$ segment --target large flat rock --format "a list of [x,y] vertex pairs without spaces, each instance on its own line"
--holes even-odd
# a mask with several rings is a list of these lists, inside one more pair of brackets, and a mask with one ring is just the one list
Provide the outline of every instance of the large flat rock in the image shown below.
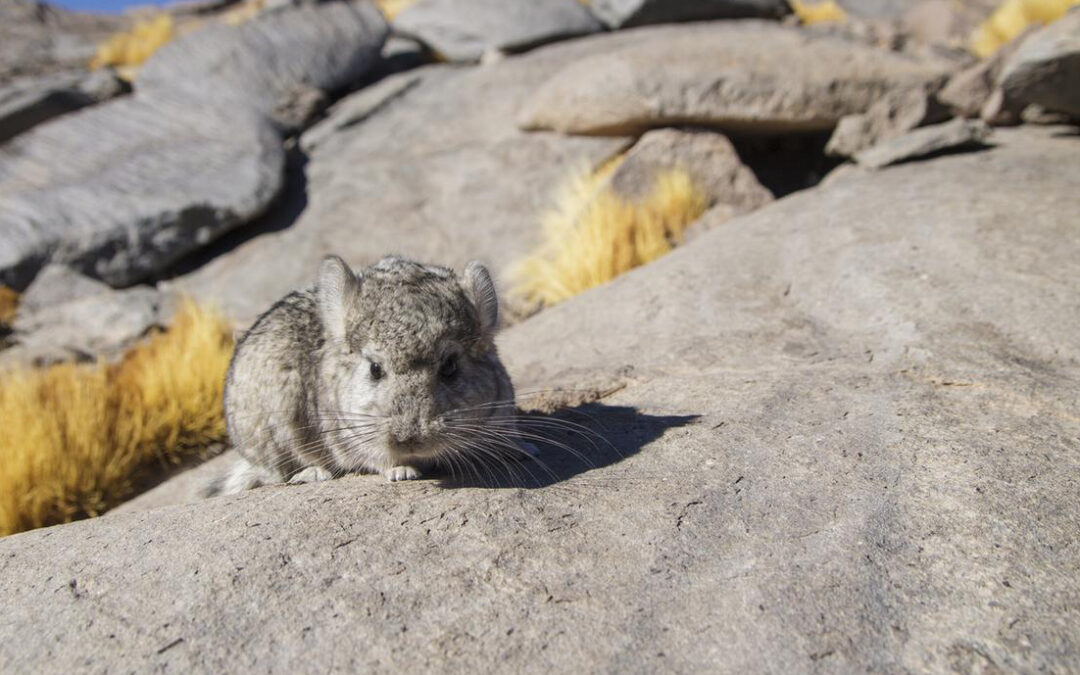
[[395,32],[418,39],[449,61],[477,61],[487,52],[508,52],[519,51],[549,42],[599,31],[604,27],[579,0],[419,0],[404,9],[393,21]]
[[[390,252],[461,267],[472,258],[483,259],[498,274],[533,247],[540,237],[539,215],[552,204],[557,187],[581,167],[596,166],[630,144],[630,139],[569,137],[557,134],[521,132],[515,124],[516,114],[532,91],[556,70],[613,44],[606,35],[559,43],[479,68],[432,66],[404,73],[377,85],[378,91],[362,91],[341,101],[327,119],[304,134],[300,144],[311,149],[302,186],[305,207],[294,222],[266,227],[267,231],[238,244],[176,281],[182,290],[217,303],[241,321],[250,321],[289,290],[312,283],[321,257],[335,252],[355,266],[370,264]],[[614,36],[616,45],[631,44],[632,36]]]
[[163,100],[175,100],[192,107],[211,105],[252,110],[288,129],[300,126],[314,111],[323,95],[357,82],[375,63],[389,30],[385,21],[370,0],[304,3],[264,12],[257,19],[235,26],[217,22],[164,45],[141,69],[135,86],[139,92]]
[[628,32],[636,38],[630,46],[578,61],[552,76],[536,93],[520,116],[521,127],[584,134],[635,134],[651,127],[676,124],[699,124],[736,132],[804,132],[829,130],[845,115],[863,112],[889,91],[920,86],[943,76],[949,66],[931,58],[917,58],[770,22],[747,20],[655,27]]
[[267,122],[253,115],[228,113],[213,108],[189,109],[137,97],[129,97],[90,108],[37,128],[0,148],[0,280],[9,285],[23,287],[47,261],[63,263],[115,285],[129,285],[261,213],[279,191],[284,157],[279,136]]
[[522,390],[613,376],[625,385],[570,418],[598,428],[623,456],[577,444],[599,467],[589,470],[549,447],[543,459],[558,479],[541,488],[441,488],[437,483],[389,484],[375,476],[357,476],[310,486],[261,489],[238,496],[122,514],[0,539],[0,669],[6,672],[303,670],[622,671],[636,672],[1065,671],[1080,669],[1076,480],[1080,465],[1077,379],[1080,375],[1080,258],[1077,140],[1057,130],[1002,130],[994,149],[890,168],[788,198],[718,227],[663,259],[534,317],[505,333],[500,346]]

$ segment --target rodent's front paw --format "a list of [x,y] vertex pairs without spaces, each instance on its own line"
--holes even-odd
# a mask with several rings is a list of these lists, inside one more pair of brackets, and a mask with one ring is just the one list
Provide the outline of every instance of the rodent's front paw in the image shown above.
[[312,466],[305,469],[299,472],[290,478],[289,484],[299,484],[317,482],[328,480],[332,478],[332,474],[322,467]]
[[415,480],[421,478],[421,472],[412,466],[395,466],[384,471],[384,475],[390,482],[394,482],[408,480]]

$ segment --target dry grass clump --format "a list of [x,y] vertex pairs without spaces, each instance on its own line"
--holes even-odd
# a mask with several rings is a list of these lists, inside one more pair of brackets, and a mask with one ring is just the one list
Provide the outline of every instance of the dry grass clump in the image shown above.
[[5,325],[11,325],[14,320],[18,305],[19,294],[15,291],[5,286],[0,285],[0,326]]
[[615,193],[606,183],[606,179],[617,165],[612,163],[598,172],[579,172],[563,188],[554,208],[541,217],[543,242],[536,252],[517,263],[509,272],[514,281],[513,293],[528,306],[550,306],[603,283],[665,254],[680,242],[686,226],[702,215],[708,204],[707,195],[691,179],[688,173],[678,169],[666,171],[658,175],[650,192],[641,201],[630,201]]
[[402,11],[417,1],[415,0],[375,0],[375,3],[387,20],[392,20]]
[[987,20],[977,28],[971,39],[970,46],[971,50],[980,57],[990,56],[999,48],[1016,37],[1030,25],[1051,23],[1062,17],[1070,7],[1080,6],[1080,0],[1004,0]]
[[811,3],[800,0],[789,0],[789,4],[793,12],[803,24],[808,25],[819,23],[838,22],[843,22],[847,20],[847,15],[840,5],[834,0],[824,0],[820,2]]
[[90,60],[90,68],[95,69],[108,66],[116,67],[120,72],[138,67],[158,49],[176,36],[176,27],[172,15],[163,13],[150,18],[137,19],[130,30],[114,34],[97,47],[95,56]]
[[0,375],[0,536],[101,513],[131,494],[138,471],[156,463],[171,461],[224,437],[223,398],[224,379],[232,349],[232,328],[218,315],[186,302],[176,314],[172,327],[136,346],[118,364],[61,364],[40,370],[26,369]]

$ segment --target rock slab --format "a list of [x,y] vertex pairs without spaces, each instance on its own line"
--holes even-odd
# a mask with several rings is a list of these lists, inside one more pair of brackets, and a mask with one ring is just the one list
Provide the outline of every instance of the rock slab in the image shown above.
[[671,26],[640,33],[634,45],[582,60],[560,71],[539,89],[521,113],[520,124],[525,129],[547,129],[576,134],[639,134],[650,127],[685,124],[716,127],[727,132],[806,132],[831,130],[843,116],[863,112],[889,91],[920,86],[942,77],[947,65],[933,59],[917,59],[828,36],[823,36],[768,22],[747,20]]
[[3,672],[300,670],[305,671],[431,670],[557,672],[1055,671],[1080,670],[1076,479],[1080,466],[1077,380],[1080,376],[1080,256],[1077,140],[1054,130],[1000,130],[999,145],[985,153],[948,156],[863,175],[777,202],[712,230],[669,256],[532,318],[503,334],[500,347],[522,391],[608,374],[624,382],[570,420],[594,426],[623,456],[576,441],[598,467],[592,470],[545,445],[546,487],[441,488],[437,483],[388,484],[376,476],[356,476],[314,485],[262,489],[237,496],[125,514],[0,539],[0,668]]
[[856,162],[862,166],[870,168],[879,168],[900,162],[927,156],[935,153],[981,146],[991,133],[990,127],[980,120],[970,120],[957,118],[950,121],[917,129],[895,138],[883,142],[860,152],[855,155]]
[[401,34],[421,41],[449,61],[467,62],[478,61],[487,52],[515,52],[556,40],[595,32],[603,28],[579,0],[419,0],[404,9],[393,21],[394,29]]

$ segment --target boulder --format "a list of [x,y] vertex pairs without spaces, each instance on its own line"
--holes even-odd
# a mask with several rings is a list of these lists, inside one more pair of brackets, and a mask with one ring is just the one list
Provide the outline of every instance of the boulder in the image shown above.
[[577,134],[637,134],[656,126],[688,123],[717,127],[725,131],[781,133],[831,130],[842,116],[863,112],[889,91],[920,86],[942,77],[947,67],[943,61],[918,59],[763,21],[728,21],[637,30],[635,44],[571,64],[540,87],[519,116],[524,129],[548,129]]
[[300,215],[281,223],[275,217],[230,239],[198,268],[173,280],[179,290],[216,303],[241,322],[249,322],[287,292],[313,282],[321,257],[335,252],[355,266],[370,264],[389,252],[460,267],[473,258],[484,260],[498,278],[510,264],[531,250],[540,237],[539,215],[553,204],[558,188],[581,167],[597,167],[630,145],[631,139],[576,137],[545,133],[523,133],[515,124],[517,111],[538,85],[567,65],[615,45],[632,45],[635,36],[614,34],[557,43],[483,67],[465,68],[437,64],[397,75],[339,101],[326,119],[302,135],[300,145],[311,149],[293,197]]
[[1025,33],[997,50],[994,54],[952,74],[944,86],[938,93],[939,100],[953,109],[957,114],[971,118],[979,117],[981,111],[994,92],[1004,62],[1033,30],[1029,29]]
[[1066,113],[1080,117],[1080,9],[1074,9],[1057,21],[1031,34],[1006,60],[1002,67],[998,83],[1002,90],[1006,104],[1019,107],[1029,104],[1037,104],[1047,110]]
[[64,361],[87,361],[101,358],[116,358],[153,328],[161,325],[161,297],[155,289],[148,287],[135,287],[116,291],[107,286],[95,293],[84,294],[88,289],[81,289],[79,295],[69,300],[31,309],[21,302],[14,326],[13,346],[0,352],[0,368],[27,365],[38,367]]
[[38,273],[31,284],[19,297],[19,314],[35,313],[53,306],[105,293],[111,288],[105,283],[58,264],[49,264]]
[[92,107],[39,127],[0,147],[0,281],[22,289],[47,261],[63,263],[116,286],[132,284],[262,212],[279,191],[284,157],[279,136],[268,123],[252,115],[228,114],[210,107],[185,109],[135,96]]
[[0,282],[22,289],[46,261],[61,262],[116,286],[133,284],[164,269],[176,260],[262,213],[280,190],[284,160],[280,131],[306,117],[323,90],[342,86],[374,61],[387,31],[383,18],[366,3],[334,2],[264,13],[240,27],[215,26],[188,35],[156,53],[144,67],[135,95],[76,112],[38,127],[0,148]]
[[627,153],[625,157],[609,178],[609,184],[618,193],[631,200],[643,199],[654,186],[657,175],[666,170],[679,169],[686,171],[693,182],[707,194],[709,206],[724,204],[732,207],[732,214],[744,213],[761,207],[774,200],[772,193],[759,182],[753,172],[743,164],[730,141],[722,135],[705,130],[658,129],[645,133]]
[[991,130],[983,121],[957,118],[947,122],[929,126],[914,130],[903,135],[877,144],[856,154],[854,158],[860,165],[870,168],[880,168],[888,165],[919,158],[937,153],[982,147]]
[[825,149],[826,153],[833,156],[849,157],[880,142],[892,139],[920,126],[941,122],[949,118],[948,110],[940,103],[932,93],[920,88],[912,88],[888,93],[883,99],[873,104],[865,113],[842,118],[830,138]]
[[1072,616],[1078,597],[1075,498],[1080,459],[1077,380],[1080,375],[1080,247],[1075,139],[1041,128],[999,131],[1001,145],[978,155],[954,155],[861,176],[784,199],[713,230],[664,258],[538,315],[503,334],[499,347],[522,391],[580,381],[599,373],[622,379],[604,398],[558,417],[596,429],[613,446],[574,441],[596,469],[546,445],[527,488],[493,476],[492,487],[445,488],[437,481],[388,484],[378,476],[355,476],[313,485],[265,488],[230,497],[119,514],[0,539],[0,670],[7,672],[447,669],[476,671],[811,672],[1073,671],[1080,667],[1080,639]]
[[548,42],[598,31],[603,27],[578,0],[420,0],[408,6],[393,19],[395,31],[421,41],[447,60],[471,62],[478,61],[488,51],[507,52],[521,51]]
[[608,28],[617,29],[652,24],[739,18],[777,18],[791,13],[788,4],[782,0],[589,0],[588,7]]
[[237,26],[215,23],[181,37],[163,46],[141,69],[135,85],[139,93],[160,100],[175,100],[188,107],[208,106],[249,109],[288,130],[299,128],[320,108],[326,92],[333,92],[358,81],[376,62],[389,30],[380,12],[367,0],[354,2],[338,1],[301,5],[261,13],[257,19]]

